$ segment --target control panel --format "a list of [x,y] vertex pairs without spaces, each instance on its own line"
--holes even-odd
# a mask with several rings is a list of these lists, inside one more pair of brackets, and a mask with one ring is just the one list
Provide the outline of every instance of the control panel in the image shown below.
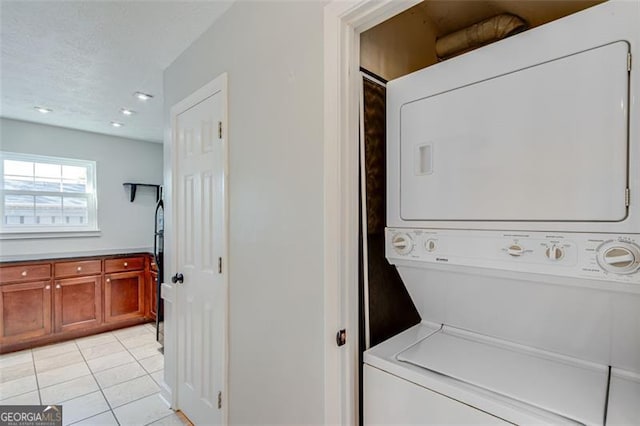
[[392,264],[397,260],[407,260],[432,263],[480,267],[563,276],[576,277],[640,284],[640,235],[618,234],[603,234],[487,231],[386,228],[386,256]]

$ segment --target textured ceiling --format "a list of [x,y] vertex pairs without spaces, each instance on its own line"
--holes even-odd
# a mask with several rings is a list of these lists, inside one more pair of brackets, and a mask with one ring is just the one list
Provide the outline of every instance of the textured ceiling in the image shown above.
[[[0,116],[5,117],[144,140],[160,142],[163,136],[162,74],[164,69],[232,5],[231,0],[189,1],[2,1],[0,3],[0,42],[1,46],[0,69]],[[153,94],[153,99],[143,103],[132,96],[137,91]],[[53,113],[41,114],[35,110],[34,105],[53,109]],[[123,116],[119,110],[124,107],[138,112],[130,117]],[[125,123],[120,129],[110,125],[111,120]]]

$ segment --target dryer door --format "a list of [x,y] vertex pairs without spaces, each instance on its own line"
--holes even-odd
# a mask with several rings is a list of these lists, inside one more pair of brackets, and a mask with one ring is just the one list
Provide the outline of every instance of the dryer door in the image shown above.
[[616,42],[403,104],[400,116],[401,216],[403,220],[492,221],[621,221],[627,216],[626,195],[628,168],[628,112],[629,74],[627,69],[628,43]]

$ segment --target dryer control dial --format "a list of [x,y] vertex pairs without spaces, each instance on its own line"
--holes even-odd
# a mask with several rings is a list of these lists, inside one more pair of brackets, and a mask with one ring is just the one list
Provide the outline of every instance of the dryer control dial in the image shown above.
[[600,266],[606,271],[621,274],[629,274],[637,272],[640,265],[640,248],[634,244],[625,242],[615,241],[610,241],[601,245],[598,249],[597,259]]
[[397,253],[403,255],[409,254],[413,249],[413,241],[411,237],[407,234],[403,233],[398,233],[393,235],[391,240],[391,244]]
[[547,248],[545,252],[546,257],[550,260],[554,260],[554,261],[562,259],[564,255],[564,253],[563,249],[554,244]]

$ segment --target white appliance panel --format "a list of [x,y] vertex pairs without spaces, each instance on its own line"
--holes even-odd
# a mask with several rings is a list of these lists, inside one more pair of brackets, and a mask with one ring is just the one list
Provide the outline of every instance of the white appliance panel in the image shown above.
[[506,277],[476,274],[472,269],[466,273],[436,270],[429,268],[399,266],[398,270],[423,321],[444,324],[512,342],[609,366],[614,360],[619,366],[640,368],[634,348],[640,342],[640,336],[630,336],[627,342],[611,340],[611,323],[619,302],[612,305],[610,296],[604,291],[567,286],[539,283]]
[[631,292],[640,293],[640,236],[625,234],[578,234],[557,232],[499,231],[387,228],[386,233],[386,257],[392,263],[405,260],[418,261],[423,265],[432,264],[458,265],[579,278],[620,283],[603,285],[603,289],[618,289]]
[[[438,408],[442,410],[450,410],[454,416],[465,408],[472,407],[505,420],[513,424],[558,425],[570,424],[574,425],[578,423],[567,418],[516,400],[508,396],[504,396],[410,363],[398,360],[400,353],[443,330],[441,325],[423,322],[366,351],[364,355],[365,370],[372,367],[391,377],[400,379],[405,383],[395,385],[386,380],[382,381],[368,381],[365,375],[364,391],[365,413],[365,424],[375,424],[367,419],[386,419],[394,424],[410,424],[412,417],[406,422],[394,421],[386,414],[392,412],[400,419],[404,420],[404,412],[411,410],[410,416],[422,413],[422,420],[416,419],[413,424],[431,423],[428,411],[420,410],[420,404],[430,404],[428,390],[460,402],[459,406],[455,404],[442,404]],[[408,394],[419,396],[422,391],[428,397],[424,401],[418,398],[412,400],[413,404],[409,406],[404,401],[411,398]],[[443,417],[447,418],[447,413],[443,412]]]
[[364,365],[364,392],[365,396],[364,425],[414,425],[427,424],[450,425],[472,424],[493,425],[507,425],[508,423],[498,418],[425,388],[414,384],[373,367]]
[[608,410],[607,417],[607,425],[637,425],[640,421],[640,376],[630,375],[622,371],[613,369],[611,379]]
[[627,67],[628,42],[617,42],[554,60],[405,103],[400,109],[400,215],[403,220],[508,221],[622,221],[627,215],[625,196],[627,185],[627,129],[629,78]]
[[397,355],[399,361],[407,362],[447,376],[529,404],[586,424],[600,424],[604,416],[608,371],[605,365],[586,364],[564,357],[559,357],[553,354],[510,345],[478,335],[446,327]]

